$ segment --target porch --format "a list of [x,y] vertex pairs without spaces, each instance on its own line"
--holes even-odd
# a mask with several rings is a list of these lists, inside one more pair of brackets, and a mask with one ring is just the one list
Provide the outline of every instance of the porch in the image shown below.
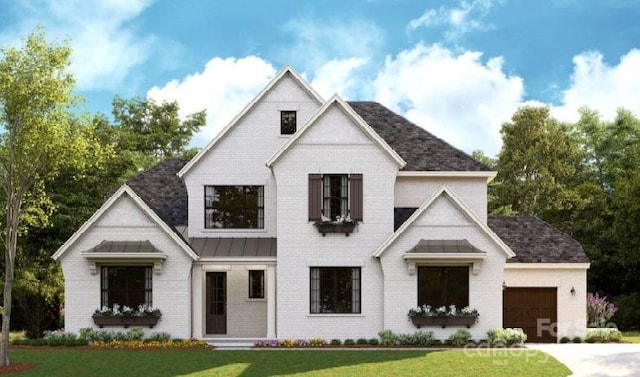
[[194,264],[192,272],[192,303],[193,311],[192,334],[194,338],[204,339],[215,345],[229,344],[233,347],[245,348],[257,340],[276,337],[276,238],[217,238],[215,239],[192,239],[192,246],[201,257],[199,261]]

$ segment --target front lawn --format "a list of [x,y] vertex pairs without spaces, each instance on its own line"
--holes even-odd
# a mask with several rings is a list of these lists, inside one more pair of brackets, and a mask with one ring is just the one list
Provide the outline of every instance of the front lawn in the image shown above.
[[37,364],[35,368],[15,375],[23,377],[34,376],[188,376],[289,376],[293,375],[316,376],[365,376],[370,375],[399,376],[537,376],[567,376],[571,371],[548,355],[535,350],[516,349],[512,350],[485,350],[410,351],[338,350],[262,350],[240,351],[202,350],[111,350],[50,348],[43,347],[35,349],[11,349],[10,354],[12,362],[29,362]]
[[630,331],[626,332],[623,332],[623,341],[629,342],[632,343],[640,343],[640,332],[636,331]]

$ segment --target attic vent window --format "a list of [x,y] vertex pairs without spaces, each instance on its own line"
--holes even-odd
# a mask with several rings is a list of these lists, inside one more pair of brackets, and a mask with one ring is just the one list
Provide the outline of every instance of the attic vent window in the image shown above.
[[297,123],[297,111],[281,111],[281,135],[290,135],[296,133]]

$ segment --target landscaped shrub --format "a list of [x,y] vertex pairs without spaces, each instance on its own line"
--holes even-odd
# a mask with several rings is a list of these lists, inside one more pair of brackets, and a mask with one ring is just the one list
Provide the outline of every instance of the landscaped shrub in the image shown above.
[[355,341],[352,339],[347,339],[344,341],[344,345],[347,346],[351,346],[355,345]]
[[125,340],[131,341],[132,340],[142,340],[142,339],[144,335],[144,330],[139,327],[135,327],[128,330],[125,336]]
[[460,346],[468,344],[471,340],[472,336],[470,332],[468,330],[464,329],[460,329],[455,332],[455,333],[451,335],[448,339],[449,344],[454,345]]
[[145,339],[145,341],[167,341],[171,339],[171,335],[169,333],[165,332],[155,332]]
[[95,341],[92,345],[93,347],[104,348],[124,348],[133,349],[156,348],[204,348],[209,347],[208,343],[203,340],[185,339],[173,339],[175,340],[161,341],[148,341],[134,340],[130,341],[124,340],[114,340],[106,342],[104,341]]
[[338,346],[342,344],[341,340],[339,339],[332,339],[330,342],[331,345],[334,346]]
[[600,297],[598,293],[593,294],[588,292],[587,297],[587,323],[592,327],[598,327],[596,326],[604,327],[608,321],[612,318],[618,309],[616,308],[614,304],[608,301],[606,296]]
[[487,331],[488,339],[490,344],[501,345],[507,345],[522,344],[527,340],[527,336],[521,328],[497,328]]
[[569,337],[565,336],[560,339],[560,343],[568,343],[572,340]]
[[380,338],[382,346],[392,346],[397,344],[398,340],[398,336],[390,330],[383,330],[378,333],[378,334]]
[[614,328],[588,328],[585,340],[588,342],[618,342],[622,340],[622,333],[618,329]]
[[308,345],[312,347],[321,347],[326,345],[327,343],[324,339],[320,338],[313,338],[308,341]]
[[357,339],[356,343],[359,345],[366,345],[368,344],[368,340],[364,338],[361,338]]
[[407,334],[402,334],[398,335],[397,342],[402,345],[409,345],[425,347],[433,344],[434,338],[433,332],[417,331],[418,332]]
[[376,338],[372,338],[368,340],[368,344],[371,345],[379,345],[379,340]]

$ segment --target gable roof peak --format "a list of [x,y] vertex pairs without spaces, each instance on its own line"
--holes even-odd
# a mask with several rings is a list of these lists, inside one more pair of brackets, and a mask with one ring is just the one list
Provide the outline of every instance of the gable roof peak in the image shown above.
[[315,100],[320,106],[325,102],[322,98],[304,79],[301,75],[297,73],[291,65],[286,65],[275,76],[256,96],[253,100],[248,103],[241,112],[236,115],[211,141],[176,174],[182,178],[219,142],[223,139],[254,106],[273,88],[286,76],[289,75],[295,80],[297,84],[307,92],[311,98]]
[[333,105],[337,105],[353,122],[358,127],[392,159],[397,163],[401,170],[406,164],[402,157],[368,124],[351,106],[338,95],[334,94],[330,99],[326,101],[306,123],[290,138],[266,161],[265,165],[270,168],[289,150],[291,146],[297,142],[303,134],[319,120]]

